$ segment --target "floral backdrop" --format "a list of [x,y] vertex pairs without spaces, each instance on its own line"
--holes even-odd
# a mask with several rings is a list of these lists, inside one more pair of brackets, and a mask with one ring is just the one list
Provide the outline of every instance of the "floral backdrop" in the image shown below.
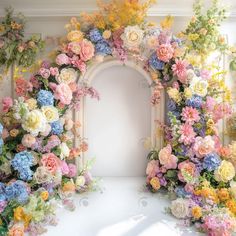
[[[149,104],[155,107],[160,101],[161,89],[168,93],[168,119],[166,124],[161,124],[165,137],[165,145],[160,151],[150,143],[148,159],[146,186],[150,191],[156,192],[162,189],[170,196],[171,201],[169,211],[173,216],[183,220],[188,225],[194,224],[198,230],[212,236],[231,235],[236,229],[235,216],[236,212],[235,151],[235,142],[225,147],[221,142],[218,131],[218,122],[232,113],[230,92],[225,83],[225,73],[218,65],[206,63],[211,52],[218,50],[222,53],[228,52],[229,48],[219,30],[219,24],[225,17],[225,11],[216,0],[212,0],[212,5],[206,12],[202,11],[201,3],[197,1],[194,7],[194,16],[185,30],[176,36],[170,31],[174,20],[170,15],[160,23],[160,27],[146,20],[147,11],[153,2],[152,0],[144,2],[126,0],[114,1],[105,4],[100,2],[98,11],[91,14],[82,14],[79,19],[73,17],[66,26],[67,33],[54,53],[52,59],[42,61],[29,78],[17,77],[15,81],[15,92],[18,98],[5,97],[2,101],[2,110],[0,130],[0,235],[22,235],[26,232],[33,236],[46,232],[45,225],[56,224],[55,209],[59,198],[67,208],[73,210],[74,206],[71,200],[72,193],[93,190],[96,182],[89,173],[91,161],[87,162],[82,168],[75,165],[75,161],[88,149],[88,145],[79,134],[81,124],[72,120],[69,113],[73,109],[79,110],[82,99],[87,96],[99,100],[99,93],[82,79],[90,63],[103,61],[105,56],[122,60],[133,60],[149,73],[153,81],[153,93]],[[79,138],[80,143],[76,148],[73,144],[73,137]],[[11,19],[8,12],[6,19]],[[3,20],[2,28],[6,25]]]

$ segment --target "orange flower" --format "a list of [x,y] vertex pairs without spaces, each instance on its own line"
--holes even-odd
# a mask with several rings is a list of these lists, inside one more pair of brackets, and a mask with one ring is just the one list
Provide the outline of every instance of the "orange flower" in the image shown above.
[[14,209],[14,221],[21,221],[22,220],[24,215],[24,211],[22,207],[20,206]]
[[68,182],[64,184],[62,189],[64,193],[65,192],[74,192],[75,190],[75,184],[74,183],[69,181],[70,182]]
[[88,149],[88,144],[86,142],[82,142],[80,146],[80,150],[83,152],[86,152]]
[[226,204],[225,204],[228,209],[234,214],[236,214],[236,200],[235,199],[231,199],[227,201]]
[[12,129],[10,132],[10,136],[12,137],[16,137],[19,133],[19,130],[17,129]]
[[222,188],[218,190],[218,196],[221,201],[225,201],[229,200],[230,196],[229,192],[227,188]]
[[150,184],[155,191],[158,191],[160,188],[160,182],[158,178],[159,177],[154,177],[150,180]]
[[48,191],[42,191],[40,195],[40,196],[42,199],[42,200],[46,201],[48,199],[49,195]]
[[201,207],[197,206],[194,206],[191,211],[193,217],[197,220],[201,218],[202,216],[202,211]]

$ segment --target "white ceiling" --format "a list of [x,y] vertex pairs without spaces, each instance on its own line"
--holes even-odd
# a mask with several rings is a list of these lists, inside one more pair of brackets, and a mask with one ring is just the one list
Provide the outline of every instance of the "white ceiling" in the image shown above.
[[[18,12],[19,11],[30,17],[39,16],[73,16],[77,15],[81,12],[86,11],[92,11],[96,9],[96,0],[39,0],[41,1],[33,0],[0,0],[0,16],[4,15],[4,8],[10,5]],[[195,0],[157,0],[157,2],[150,10],[148,14],[151,16],[161,16],[170,14],[174,16],[192,16],[192,5]],[[229,6],[230,16],[236,17],[236,0],[222,0],[223,6]],[[211,0],[205,0],[205,4],[208,5],[210,4]]]

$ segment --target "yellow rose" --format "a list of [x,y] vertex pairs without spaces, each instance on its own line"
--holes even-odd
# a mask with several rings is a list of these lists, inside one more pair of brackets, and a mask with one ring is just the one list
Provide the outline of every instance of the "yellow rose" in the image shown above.
[[193,217],[197,220],[201,218],[202,216],[202,211],[201,207],[197,206],[194,206],[191,211]]
[[46,201],[48,199],[49,195],[48,191],[42,191],[40,195],[40,196],[42,199],[42,200]]
[[45,115],[47,122],[51,123],[52,122],[57,121],[59,118],[59,116],[57,108],[53,106],[43,106],[41,109],[43,114]]
[[46,125],[47,123],[45,115],[39,110],[34,110],[30,112],[25,116],[22,124],[22,128],[27,131],[31,133],[34,136],[38,135],[39,132],[44,132],[46,129]]
[[14,220],[17,221],[21,221],[23,219],[24,215],[24,209],[20,206],[14,209]]
[[19,130],[17,129],[12,129],[10,132],[10,136],[12,137],[16,137],[19,133]]
[[159,177],[154,177],[150,180],[150,184],[155,191],[158,191],[160,188],[160,182],[158,178]]
[[104,39],[109,39],[111,36],[111,31],[110,30],[106,30],[102,33],[104,34],[102,35]]
[[207,81],[197,77],[193,78],[190,84],[190,88],[194,94],[198,95],[202,97],[206,96],[207,95],[208,83]]
[[81,41],[83,38],[83,33],[81,31],[77,30],[74,30],[70,31],[67,35],[67,37],[68,41],[72,41],[70,42],[77,41]]
[[27,100],[26,99],[26,103],[28,106],[29,110],[33,110],[37,108],[37,103],[36,99],[32,98],[31,98]]
[[215,179],[218,181],[226,182],[226,183],[234,178],[235,174],[235,169],[232,163],[228,161],[224,160],[221,163],[221,164],[215,172]]
[[184,96],[186,99],[190,99],[192,96],[192,90],[189,88],[185,88],[184,91]]
[[181,96],[178,90],[179,89],[173,88],[169,88],[167,91],[168,94],[171,99],[172,99],[177,103],[179,103],[181,100]]

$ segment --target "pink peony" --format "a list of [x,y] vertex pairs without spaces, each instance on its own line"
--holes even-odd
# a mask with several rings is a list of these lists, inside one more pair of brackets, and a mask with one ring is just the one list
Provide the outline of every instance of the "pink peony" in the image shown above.
[[153,178],[151,177],[155,177],[159,171],[159,162],[156,160],[151,160],[150,163],[149,161],[146,169],[146,172],[147,176]]
[[70,62],[69,58],[66,54],[62,53],[63,54],[59,54],[56,58],[56,63],[61,66],[62,65],[68,65]]
[[180,135],[179,142],[186,144],[184,145],[189,145],[194,142],[196,134],[194,131],[192,126],[186,123],[180,126],[180,131],[179,129]]
[[49,69],[52,76],[56,76],[59,75],[59,71],[57,67],[50,67],[50,69]]
[[80,43],[81,50],[79,55],[80,55],[81,60],[86,61],[90,60],[94,55],[94,45],[89,41],[85,39],[83,39]]
[[172,66],[172,70],[174,74],[175,75],[177,76],[179,81],[183,83],[186,83],[187,77],[187,68],[189,64],[186,60],[181,60],[177,59],[176,58],[174,66],[173,64]]
[[178,164],[178,169],[181,171],[178,173],[178,177],[180,181],[185,182],[187,181],[184,178],[183,174],[186,174],[189,178],[193,178],[197,177],[198,173],[197,170],[196,165],[188,160],[187,160],[185,161],[184,161]]
[[207,136],[203,138],[199,136],[195,138],[195,142],[193,146],[193,150],[196,156],[200,158],[201,158],[210,153],[214,151],[215,147],[215,143],[211,136],[207,135],[209,136]]
[[58,85],[57,85],[55,89],[54,95],[55,99],[60,100],[61,103],[65,105],[69,105],[71,103],[72,97],[72,92],[69,86],[70,85],[64,84],[66,83],[62,83]]
[[61,161],[61,167],[62,175],[68,175],[69,173],[69,168],[66,162],[65,161]]
[[76,165],[72,164],[70,164],[68,165],[69,169],[69,173],[66,175],[71,178],[72,178],[76,176],[77,172],[77,170]]
[[176,169],[177,165],[178,158],[174,155],[170,154],[172,153],[172,149],[169,143],[167,146],[160,150],[159,154],[159,158],[160,164],[164,166],[167,169]]
[[40,68],[39,73],[44,79],[48,79],[50,75],[50,70],[45,68]]
[[46,153],[48,154],[43,154],[42,157],[41,162],[42,166],[46,167],[47,170],[52,173],[55,174],[57,170],[58,170],[60,166],[61,168],[61,160],[53,153]]
[[197,109],[192,107],[184,107],[182,110],[181,117],[182,115],[182,120],[186,122],[188,124],[193,125],[194,123],[199,121],[200,119],[199,113]]
[[157,50],[157,55],[158,59],[165,62],[169,62],[169,61],[173,56],[174,50],[170,44],[163,44],[159,46]]
[[13,105],[13,101],[11,97],[4,97],[2,100],[2,108],[3,112],[7,113],[9,110]]

